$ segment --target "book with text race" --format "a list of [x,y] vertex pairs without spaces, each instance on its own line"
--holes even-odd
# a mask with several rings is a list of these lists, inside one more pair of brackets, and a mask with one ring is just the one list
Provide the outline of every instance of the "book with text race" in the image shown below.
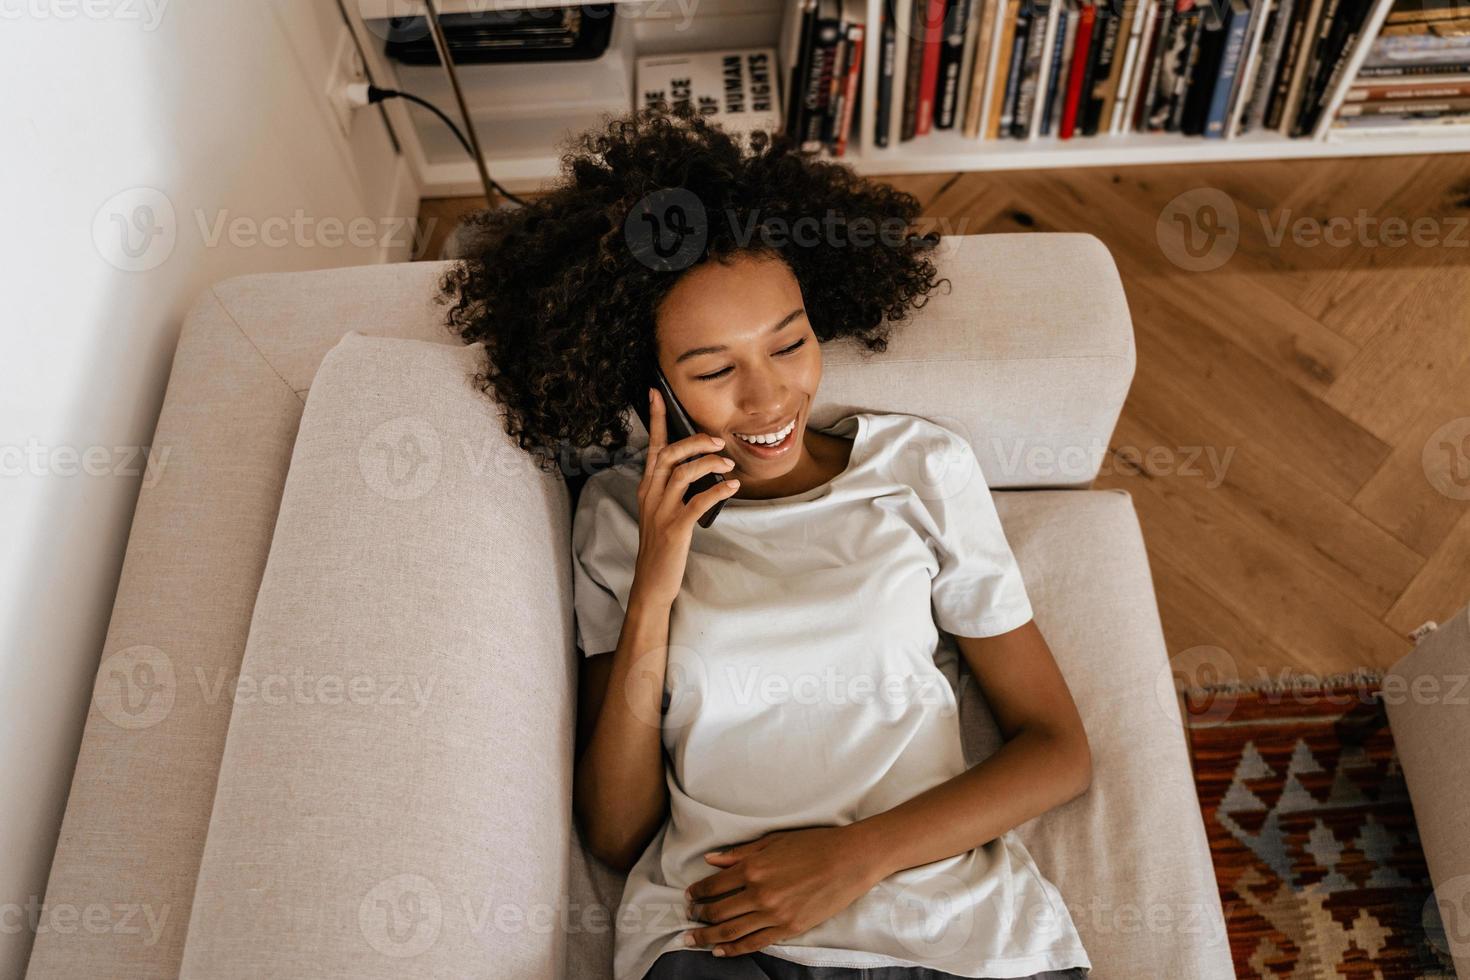
[[757,130],[779,132],[782,122],[777,75],[777,61],[775,48],[752,48],[639,57],[636,62],[636,82],[640,107],[650,107],[662,102],[672,107],[682,103],[690,103],[702,114],[728,132],[745,134]]

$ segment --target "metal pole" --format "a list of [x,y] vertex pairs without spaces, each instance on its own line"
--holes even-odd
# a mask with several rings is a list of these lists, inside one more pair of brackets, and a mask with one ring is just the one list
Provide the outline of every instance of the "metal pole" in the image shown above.
[[495,197],[483,154],[470,113],[466,104],[450,53],[447,39],[441,26],[435,0],[424,0],[429,24],[437,52],[444,67],[464,124],[476,167],[486,196],[487,208]]

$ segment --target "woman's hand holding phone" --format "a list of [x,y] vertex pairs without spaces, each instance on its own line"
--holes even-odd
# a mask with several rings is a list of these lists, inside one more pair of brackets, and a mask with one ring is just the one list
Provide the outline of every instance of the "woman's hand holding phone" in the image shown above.
[[665,406],[661,393],[651,388],[649,440],[642,480],[639,486],[639,548],[632,591],[649,600],[672,605],[682,585],[694,524],[714,504],[735,494],[739,482],[723,481],[683,502],[688,487],[705,475],[725,473],[734,465],[732,460],[717,453],[724,445],[723,439],[701,432],[668,445]]

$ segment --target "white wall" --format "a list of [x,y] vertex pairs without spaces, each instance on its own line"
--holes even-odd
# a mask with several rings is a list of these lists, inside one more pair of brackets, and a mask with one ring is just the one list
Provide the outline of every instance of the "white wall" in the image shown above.
[[[397,222],[374,227],[389,245],[334,238],[330,221],[415,214],[418,197],[376,108],[358,113],[350,140],[341,136],[322,93],[344,23],[334,0],[0,0],[0,193],[4,200],[0,253],[0,977],[21,976],[33,937],[22,910],[42,898],[142,474],[133,453],[151,440],[183,314],[207,284],[239,273],[360,264],[407,257],[408,232]],[[219,218],[246,220],[211,242]],[[120,247],[127,230],[133,254]]]

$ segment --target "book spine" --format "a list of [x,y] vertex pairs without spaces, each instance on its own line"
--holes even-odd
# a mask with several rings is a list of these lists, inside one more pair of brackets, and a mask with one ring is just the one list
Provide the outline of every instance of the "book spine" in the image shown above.
[[800,35],[795,59],[790,71],[787,103],[786,132],[799,141],[805,136],[805,81],[808,76],[814,41],[817,0],[803,0],[800,21]]
[[1009,58],[1009,65],[1001,121],[1001,132],[1004,137],[1014,136],[1014,124],[1016,117],[1016,104],[1024,67],[1024,60],[1033,17],[1030,8],[1030,0],[1023,0],[1018,11],[1015,31]]
[[814,34],[815,45],[807,79],[805,128],[802,150],[806,152],[819,152],[825,144],[829,131],[830,85],[842,22],[838,18],[819,17]]
[[1340,0],[1325,0],[1307,59],[1293,117],[1287,135],[1294,138],[1304,135],[1310,128],[1309,114],[1315,101],[1318,86],[1325,71],[1329,70],[1333,60],[1333,44],[1339,39],[1346,9]]
[[862,74],[865,33],[865,24],[855,23],[849,26],[849,44],[850,58],[845,80],[845,90],[842,103],[843,107],[836,150],[836,155],[840,156],[844,155],[850,136],[854,115],[854,108],[859,102],[859,86]]
[[910,26],[907,41],[907,58],[905,66],[905,79],[901,139],[905,141],[912,140],[917,134],[917,121],[920,96],[920,80],[924,54],[926,13],[929,0],[912,0]]
[[1084,78],[1091,45],[1091,39],[1096,13],[1092,0],[1082,0],[1081,8],[1068,79],[1066,100],[1064,104],[1059,135],[1064,140],[1072,137],[1076,128],[1077,111],[1084,82]]
[[[922,65],[920,75],[916,122],[916,135],[923,135],[931,132],[933,120],[940,51],[947,0],[928,0],[924,24]],[[915,0],[917,6],[922,6],[921,0]]]
[[998,26],[995,49],[992,53],[993,79],[990,83],[990,105],[988,109],[988,120],[985,129],[987,138],[996,139],[1009,127],[1004,117],[1005,98],[1009,88],[1009,77],[1011,57],[1017,24],[1020,14],[1020,0],[1006,0],[1006,6]]
[[1144,107],[1145,130],[1151,132],[1162,131],[1167,120],[1169,100],[1182,55],[1182,10],[1188,10],[1188,0],[1161,0],[1160,32],[1156,62],[1151,85]]
[[1339,115],[1344,118],[1377,115],[1410,115],[1433,116],[1470,113],[1470,96],[1457,98],[1406,102],[1402,101],[1382,102],[1362,102],[1342,105],[1339,110]]
[[1350,87],[1344,97],[1344,103],[1400,100],[1405,101],[1429,98],[1452,98],[1470,95],[1470,80],[1445,84],[1385,85],[1364,86],[1357,84]]
[[1100,11],[1105,17],[1100,27],[1100,45],[1094,69],[1083,129],[1085,135],[1095,135],[1100,127],[1107,99],[1107,91],[1116,67],[1115,58],[1121,23],[1120,12],[1112,8],[1113,0],[1109,0]]
[[848,53],[847,38],[847,24],[840,21],[837,40],[833,48],[831,67],[823,82],[826,89],[822,137],[823,144],[835,149],[837,130],[840,123],[840,99],[844,89],[843,83]]
[[895,14],[893,0],[885,0],[883,4],[877,92],[877,104],[875,108],[874,142],[877,147],[887,147],[889,143],[889,131],[891,124],[891,108],[893,96],[897,41],[897,33],[894,21]]
[[1012,126],[1013,136],[1022,139],[1027,138],[1031,133],[1036,114],[1040,69],[1053,9],[1050,0],[1037,0],[1033,12],[1031,25],[1028,30],[1027,44],[1022,73],[1021,84],[1017,94],[1017,110]]
[[1126,0],[1124,11],[1124,18],[1120,33],[1124,40],[1123,54],[1115,86],[1105,112],[1108,134],[1116,134],[1120,132],[1128,103],[1139,54],[1140,41],[1142,30],[1147,18],[1148,5],[1137,0]]
[[1249,8],[1232,4],[1225,30],[1224,45],[1218,71],[1212,91],[1203,134],[1208,138],[1223,138],[1233,85],[1240,66],[1249,18]]
[[1230,94],[1230,107],[1225,129],[1225,138],[1232,139],[1239,134],[1246,107],[1253,91],[1255,78],[1261,64],[1263,31],[1275,0],[1250,0],[1250,13],[1246,29],[1245,51]]
[[1266,126],[1267,113],[1275,88],[1285,50],[1289,27],[1296,0],[1275,0],[1265,31],[1268,40],[1263,41],[1264,52],[1262,65],[1258,72],[1250,104],[1242,124],[1242,132]]
[[1182,126],[1188,92],[1199,57],[1199,43],[1202,25],[1202,18],[1198,7],[1193,7],[1183,15],[1181,26],[1183,45],[1179,72],[1173,81],[1169,104],[1169,115],[1165,127],[1165,131],[1178,132]]
[[993,74],[991,57],[994,44],[998,14],[1003,5],[999,0],[975,0],[979,11],[979,23],[973,60],[969,68],[969,93],[964,115],[965,119],[963,134],[966,138],[979,138],[987,122],[988,95]]
[[1391,78],[1412,76],[1453,75],[1463,74],[1470,69],[1470,60],[1465,63],[1388,66],[1363,66],[1358,73],[1359,78]]
[[1309,55],[1315,36],[1316,26],[1321,12],[1321,0],[1303,0],[1299,7],[1302,14],[1287,50],[1287,61],[1282,80],[1285,89],[1280,91],[1278,103],[1272,109],[1279,114],[1273,128],[1287,135],[1294,121],[1297,99],[1306,72]]
[[1330,50],[1334,53],[1332,64],[1324,70],[1310,103],[1305,120],[1300,121],[1304,136],[1315,129],[1333,96],[1343,82],[1348,61],[1362,40],[1362,34],[1365,23],[1372,10],[1372,0],[1350,3],[1351,8],[1339,17],[1345,24]]
[[1040,130],[1041,135],[1051,135],[1055,123],[1060,117],[1065,100],[1067,55],[1071,48],[1068,42],[1074,42],[1078,16],[1074,8],[1057,0],[1062,9],[1058,29],[1054,38],[1047,92]]
[[961,95],[961,69],[965,56],[967,33],[966,28],[970,20],[971,0],[950,0],[947,8],[938,66],[938,91],[934,125],[935,129],[953,129],[958,114]]
[[1161,24],[1164,9],[1169,0],[1147,0],[1149,11],[1140,40],[1140,56],[1122,125],[1125,132],[1139,132],[1144,130],[1151,92],[1156,84],[1159,57]]
[[1107,24],[1110,17],[1109,0],[1102,0],[1095,4],[1094,20],[1091,26],[1088,57],[1084,65],[1084,72],[1079,93],[1079,98],[1074,125],[1074,132],[1084,135],[1092,135],[1087,128],[1090,116],[1093,88]]

